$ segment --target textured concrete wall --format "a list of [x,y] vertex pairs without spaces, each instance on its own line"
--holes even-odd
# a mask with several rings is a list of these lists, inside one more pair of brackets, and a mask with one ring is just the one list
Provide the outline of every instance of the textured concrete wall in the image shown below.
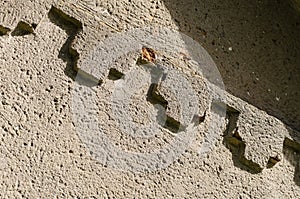
[[[300,16],[296,1],[194,1],[190,0],[118,1],[92,0],[22,1],[15,0],[0,2],[0,138],[0,198],[300,198],[299,153],[300,149],[299,72],[300,61],[299,50]],[[154,49],[155,59],[148,61],[141,51],[143,45]]]

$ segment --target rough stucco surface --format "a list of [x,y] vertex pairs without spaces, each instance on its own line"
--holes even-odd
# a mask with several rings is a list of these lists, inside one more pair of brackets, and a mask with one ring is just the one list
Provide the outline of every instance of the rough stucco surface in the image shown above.
[[[264,3],[257,1],[252,5],[248,2],[238,4],[219,2],[211,3],[203,1],[157,1],[78,1],[21,1],[2,1],[0,9],[0,123],[1,127],[0,152],[0,198],[257,198],[300,198],[299,133],[294,129],[299,129],[299,40],[293,40],[295,34],[299,33],[299,14],[290,6],[281,2]],[[196,90],[204,91],[198,94],[201,117],[207,109],[204,121],[197,126],[197,137],[190,146],[178,159],[164,169],[143,173],[138,173],[115,169],[110,165],[102,164],[87,146],[78,130],[79,121],[74,120],[74,90],[78,85],[85,89],[92,89],[97,97],[97,106],[95,110],[107,136],[123,150],[139,152],[149,151],[172,138],[172,134],[166,133],[147,142],[120,135],[114,120],[111,119],[111,104],[109,100],[117,80],[108,77],[109,67],[102,75],[92,74],[85,68],[84,61],[101,41],[117,33],[145,26],[162,26],[181,31],[190,36],[203,45],[214,60],[221,73],[227,90],[224,94],[226,100],[219,102],[227,107],[227,117],[221,125],[216,127],[217,135],[216,140],[211,141],[212,148],[206,155],[199,154],[199,147],[203,144],[208,122],[217,115],[207,104],[208,97],[205,92],[206,80],[202,77],[193,75],[183,60],[177,60]],[[147,123],[147,113],[154,111],[151,103],[145,103],[145,87],[135,94],[129,113],[134,115],[137,123]],[[121,57],[113,67],[125,74],[134,67],[137,54],[133,53],[125,57]],[[157,90],[169,101],[174,97],[162,83]],[[177,119],[177,103],[170,103],[168,114]],[[88,77],[90,83],[80,83],[76,71]],[[271,10],[282,4],[282,8],[275,16]],[[236,7],[247,12],[233,14]],[[257,21],[253,20],[253,9],[257,12]],[[265,5],[271,5],[269,11],[265,10]],[[253,30],[246,36],[245,30]],[[282,20],[288,16],[290,21]],[[19,21],[24,24],[18,27]],[[94,83],[101,80],[102,84]]]

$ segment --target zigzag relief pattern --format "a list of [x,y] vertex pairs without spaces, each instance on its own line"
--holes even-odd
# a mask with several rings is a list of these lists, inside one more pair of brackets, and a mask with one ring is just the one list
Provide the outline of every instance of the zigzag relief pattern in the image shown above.
[[[240,116],[240,112],[233,107],[227,106],[227,114],[228,122],[226,130],[224,134],[223,144],[229,149],[232,154],[232,159],[235,166],[239,167],[239,168],[253,174],[261,173],[264,168],[260,165],[246,157],[245,152],[247,143],[245,141],[239,130],[238,124],[237,124]],[[282,153],[285,159],[287,160],[295,167],[294,180],[297,185],[300,185],[300,160],[299,156],[300,148],[300,143],[291,139],[286,137],[284,140],[282,147]],[[269,169],[276,165],[278,162],[282,161],[283,157],[276,155],[278,156],[270,156],[266,166]]]
[[7,1],[0,1],[0,36],[8,34],[12,31],[13,32],[12,36],[21,36],[32,33],[36,27],[49,11],[54,0],[46,1],[47,0],[35,1],[30,1],[26,0],[22,1],[16,0],[11,0]]
[[[247,144],[237,124],[240,116],[241,112],[234,108],[227,105],[227,113],[228,121],[227,129],[224,133],[223,143],[231,152],[234,165],[253,174],[260,173],[264,168],[256,162],[245,157],[245,152]],[[71,47],[72,43],[79,32],[82,31],[82,23],[78,20],[66,14],[60,10],[54,7],[52,7],[48,12],[48,16],[51,22],[63,29],[67,32],[69,36],[65,43],[60,50],[60,58],[66,62],[67,62],[66,74],[70,75],[74,81],[78,71],[77,62],[79,58],[79,55],[77,51]],[[0,36],[8,35],[15,36],[22,36],[35,33],[34,31],[38,24],[34,22],[30,23],[23,21],[19,9],[12,9],[8,14],[0,10]],[[288,138],[285,138],[282,148],[283,149],[283,153],[295,168],[294,181],[295,179],[296,184],[300,185],[299,174],[299,157],[300,145],[299,143]],[[283,158],[276,156],[269,156],[269,159],[266,168],[271,168],[277,164]],[[122,73],[111,68],[110,78],[117,79],[122,75]],[[151,100],[161,100],[161,96],[153,96],[155,90],[155,86],[150,94]],[[90,79],[95,83],[95,78],[87,74],[83,74],[84,78]],[[178,123],[174,125],[170,127],[178,127]],[[162,103],[166,103],[163,98]],[[12,4],[16,4],[13,1]]]
[[299,187],[300,185],[300,144],[288,138],[287,137],[284,141],[283,152],[284,155],[287,160],[295,167],[294,176],[294,181]]
[[[271,168],[275,166],[278,162],[282,160],[282,157],[278,156],[270,156],[265,167],[263,167],[259,164],[252,160],[248,159],[245,154],[246,147],[246,143],[244,138],[240,135],[238,127],[237,122],[240,116],[240,111],[232,107],[227,106],[227,114],[229,122],[226,130],[224,134],[223,144],[230,150],[232,154],[232,158],[235,166],[247,171],[253,174],[260,173],[265,168]],[[72,52],[69,55],[74,55],[78,54],[71,46],[72,40],[70,38],[74,38],[74,34],[78,33],[81,28],[78,21],[71,17],[65,14],[61,11],[53,7],[51,10],[52,15],[58,18],[62,21],[56,24],[62,27],[60,23],[69,24],[69,27],[73,27],[73,31],[70,31],[69,44],[68,42],[67,49],[65,45],[64,51]],[[111,69],[108,78],[115,79],[119,79],[123,74],[115,69]],[[292,148],[287,146],[289,146],[285,140],[282,147],[284,151],[287,147],[294,151],[300,151],[299,144],[294,144]],[[77,70],[76,62],[77,63],[78,56],[69,56],[69,62],[72,63],[72,68]],[[298,179],[296,176],[300,174],[297,168],[295,171],[295,178],[296,184]],[[85,78],[89,78],[94,79],[94,77],[85,74]],[[296,167],[298,165],[292,164]],[[298,142],[292,141],[294,143]]]
[[245,157],[245,150],[246,146],[245,142],[241,136],[240,136],[238,128],[237,123],[240,113],[239,111],[229,106],[227,106],[227,113],[228,121],[227,128],[224,134],[223,144],[230,150],[232,154],[232,158],[235,165],[236,166],[253,174],[261,172],[264,169],[261,166]]
[[12,31],[8,28],[0,25],[0,36],[8,35],[15,36],[22,36],[26,35],[31,34],[33,33],[35,28],[36,28],[36,25],[31,25],[25,22],[21,21],[17,24],[17,25],[13,31]]

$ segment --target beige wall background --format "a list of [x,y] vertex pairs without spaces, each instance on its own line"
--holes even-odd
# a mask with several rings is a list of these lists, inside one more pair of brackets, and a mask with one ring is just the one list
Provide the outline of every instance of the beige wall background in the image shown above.
[[[299,130],[300,69],[299,42],[300,28],[299,1],[277,1],[195,1],[191,0],[115,1],[98,0],[70,1],[23,1],[13,0],[0,2],[0,169],[0,198],[299,198],[300,193],[299,154],[300,147]],[[85,60],[100,42],[119,33],[147,26],[156,27],[162,26],[180,31],[197,41],[211,56],[222,76],[225,87],[227,114],[225,122],[216,128],[217,139],[210,142],[211,151],[202,156],[197,152],[205,141],[208,125],[215,113],[213,109],[208,107],[207,115],[197,128],[197,135],[194,141],[174,162],[163,169],[139,173],[117,168],[112,165],[101,162],[97,156],[82,138],[83,132],[77,130],[81,123],[75,121],[72,101],[79,76],[83,78],[82,88],[94,88],[99,100],[95,111],[99,116],[99,120],[105,129],[106,135],[113,143],[124,151],[143,152],[157,148],[173,137],[163,136],[154,141],[133,139],[120,133],[111,114],[111,102],[102,99],[108,99],[117,81],[104,76],[101,85],[95,85],[95,81],[101,81],[92,75],[83,73]],[[125,76],[135,63],[138,54],[133,53],[127,57],[121,57],[113,67]],[[151,104],[143,102],[145,96],[138,93],[132,107],[139,106],[138,111],[132,110],[130,114],[140,114],[142,119],[149,112]],[[187,74],[193,74],[181,59],[175,59]],[[188,79],[196,82],[203,77],[197,77],[190,75]],[[195,89],[200,91],[204,89],[202,84],[195,84]],[[167,91],[159,91],[167,96]]]

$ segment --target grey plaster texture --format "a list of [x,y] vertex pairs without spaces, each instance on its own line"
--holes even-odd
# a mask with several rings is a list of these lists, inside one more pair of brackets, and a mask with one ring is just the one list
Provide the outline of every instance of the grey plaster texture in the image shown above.
[[[151,1],[131,0],[93,0],[19,1],[0,2],[0,198],[300,198],[300,151],[299,71],[300,60],[299,51],[300,16],[298,1],[255,1],[155,0]],[[153,30],[173,30],[160,33],[156,43],[147,42],[158,54],[156,63],[139,64],[140,52],[136,48],[142,47],[134,43],[129,46],[136,50],[122,55],[123,42],[131,42],[131,38],[142,38],[143,34],[131,35],[149,27]],[[192,61],[197,56],[190,42],[189,37],[201,44],[202,64],[220,72],[224,84],[219,84],[215,75],[210,76],[194,70]],[[172,43],[164,49],[180,49],[185,43],[184,52],[164,53],[163,37]],[[156,156],[134,156],[131,154],[145,154],[154,152],[166,145],[172,146]],[[184,77],[181,82],[176,83],[177,73],[172,73],[173,69],[181,72]],[[183,43],[173,36],[174,32],[184,32]],[[157,124],[144,131],[138,128],[157,120]],[[105,43],[117,35],[122,35],[120,42]],[[187,92],[190,88],[185,86],[184,81],[189,82],[195,94]],[[132,95],[128,95],[120,85],[126,85]],[[144,30],[145,40],[153,34]],[[96,54],[103,49],[111,49],[105,54]],[[118,58],[112,61],[110,51]],[[206,137],[210,130],[215,134],[210,137]],[[130,127],[128,120],[136,126]],[[181,101],[184,90],[185,100]],[[189,111],[187,107],[196,107]],[[202,146],[208,146],[201,152]],[[159,123],[166,120],[166,125]],[[178,92],[170,89],[176,87]]]

